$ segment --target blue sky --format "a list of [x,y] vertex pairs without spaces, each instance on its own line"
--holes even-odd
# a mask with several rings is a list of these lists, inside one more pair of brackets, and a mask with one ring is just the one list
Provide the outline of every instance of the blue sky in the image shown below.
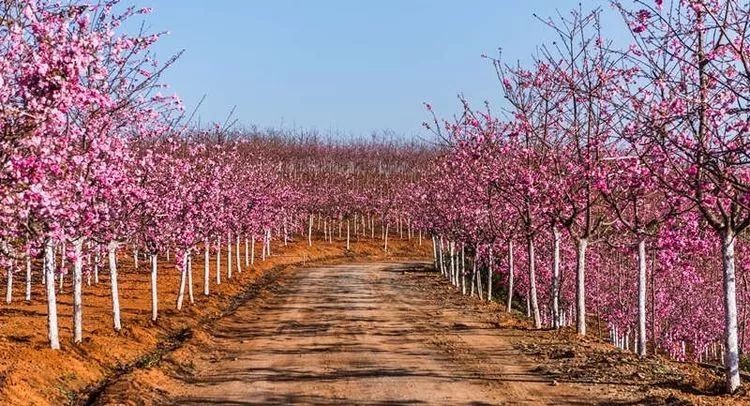
[[[488,99],[494,106],[502,102],[493,68],[480,54],[496,54],[498,48],[503,48],[504,59],[526,61],[539,44],[552,39],[552,33],[532,16],[548,16],[577,7],[580,0],[470,0],[463,1],[391,0],[366,1],[324,0],[313,1],[271,0],[137,0],[137,6],[151,6],[155,10],[146,20],[152,31],[170,31],[155,49],[162,60],[184,48],[184,55],[165,77],[172,91],[180,95],[188,107],[193,106],[205,93],[206,99],[200,110],[201,121],[222,121],[233,106],[237,106],[235,117],[244,124],[271,127],[316,129],[323,133],[366,135],[375,130],[389,129],[406,137],[426,135],[420,124],[427,119],[422,102],[430,102],[439,115],[449,116],[460,109],[456,94],[461,93],[477,105]],[[582,0],[584,8],[602,7],[610,11],[605,0]],[[620,24],[613,14],[605,20],[605,27]]]

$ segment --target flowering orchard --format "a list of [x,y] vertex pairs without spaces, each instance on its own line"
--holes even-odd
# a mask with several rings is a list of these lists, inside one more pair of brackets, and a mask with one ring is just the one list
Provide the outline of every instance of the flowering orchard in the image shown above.
[[[502,286],[510,306],[519,299],[536,327],[575,325],[579,334],[609,335],[616,345],[639,353],[660,352],[681,359],[724,362],[728,392],[738,389],[740,353],[750,351],[747,267],[748,241],[745,230],[750,223],[749,111],[750,89],[750,5],[734,0],[672,0],[612,2],[612,9],[625,20],[632,45],[623,50],[607,38],[599,19],[604,11],[585,12],[581,9],[541,22],[557,35],[555,43],[541,46],[529,66],[504,63],[501,58],[486,57],[495,67],[507,104],[501,115],[488,108],[474,109],[466,101],[460,119],[442,123],[436,118],[424,125],[451,145],[424,176],[418,222],[435,236],[438,267],[458,286],[492,300],[493,285]],[[464,257],[472,259],[468,273]]]
[[[122,34],[120,27],[150,10],[125,8],[113,1],[94,5],[68,5],[42,0],[0,3],[0,185],[0,265],[7,279],[6,302],[17,300],[14,287],[22,282],[24,301],[46,300],[49,346],[59,350],[58,294],[69,294],[62,286],[72,286],[73,343],[80,343],[84,336],[86,287],[104,280],[111,288],[112,328],[122,330],[118,264],[131,258],[137,271],[150,273],[151,320],[158,320],[160,304],[158,277],[161,271],[180,273],[176,309],[196,302],[194,286],[200,287],[202,295],[211,295],[212,285],[231,282],[233,275],[272,255],[272,240],[286,244],[293,238],[312,240],[313,231],[332,242],[335,237],[349,248],[352,238],[381,237],[386,251],[389,233],[422,239],[407,212],[409,194],[403,194],[403,185],[417,178],[418,166],[427,164],[431,152],[424,148],[385,142],[356,142],[345,145],[320,142],[312,135],[290,137],[229,131],[219,125],[203,131],[186,126],[179,98],[163,96],[160,75],[174,60],[158,63],[150,50],[161,34]],[[193,258],[203,256],[204,268],[193,278]],[[159,270],[157,258],[166,257],[175,267]],[[44,297],[32,297],[34,283],[44,286]]]
[[[161,73],[175,61],[157,62],[151,50],[162,34],[123,34],[123,28],[150,11],[108,2],[95,5],[60,4],[46,0],[4,1],[0,5],[0,265],[6,274],[6,302],[20,299],[14,289],[19,284],[25,301],[45,300],[50,348],[60,349],[58,294],[72,294],[72,341],[79,344],[84,337],[86,288],[103,280],[111,289],[112,328],[122,330],[117,264],[133,260],[135,271],[150,273],[151,321],[160,318],[159,272],[178,272],[180,279],[175,308],[200,304],[194,288],[202,295],[272,255],[272,242],[313,244],[313,238],[339,242],[348,251],[353,238],[377,239],[387,252],[389,238],[432,239],[435,266],[464,293],[492,301],[501,293],[508,311],[523,307],[536,328],[574,326],[579,333],[609,337],[618,347],[641,354],[659,353],[682,359],[724,363],[729,392],[738,389],[740,354],[750,349],[750,288],[747,273],[750,179],[748,133],[750,129],[750,6],[734,0],[614,1],[611,9],[625,20],[632,45],[624,49],[607,39],[599,21],[602,11],[576,11],[541,22],[559,37],[553,44],[541,46],[528,67],[490,57],[507,103],[498,114],[488,105],[478,110],[465,100],[458,120],[442,122],[435,116],[426,126],[445,142],[438,148],[384,141],[322,142],[313,134],[291,135],[234,130],[218,126],[202,129],[189,126],[178,97],[162,95]],[[31,297],[35,284],[44,287],[44,297]],[[173,266],[159,270],[157,258],[167,258]],[[193,260],[200,255],[203,265],[194,277]]]

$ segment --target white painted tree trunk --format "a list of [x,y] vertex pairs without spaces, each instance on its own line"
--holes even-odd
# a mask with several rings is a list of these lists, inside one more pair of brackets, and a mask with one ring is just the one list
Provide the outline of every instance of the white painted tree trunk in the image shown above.
[[530,289],[527,288],[527,294],[525,298],[526,310],[526,316],[527,318],[531,318],[532,315],[530,301],[529,299],[530,295]]
[[232,279],[232,270],[233,272],[232,263],[232,257],[233,259],[232,250],[232,243],[231,234],[229,234],[227,240],[227,278],[228,280]]
[[540,313],[537,296],[536,279],[535,247],[534,238],[529,236],[528,241],[528,258],[529,280],[529,294],[528,298],[531,316],[532,316],[535,328],[540,329],[542,326]]
[[55,271],[54,264],[55,248],[54,244],[51,240],[46,242],[45,247],[45,273],[48,283],[46,284],[47,302],[48,333],[48,337],[50,344],[50,348],[54,350],[59,350],[60,348],[57,314],[56,294],[54,281],[55,279]]
[[[477,290],[480,301],[484,300],[483,293],[484,289],[483,288],[481,280],[482,280],[481,275],[481,270],[477,268],[476,272],[476,276]],[[475,266],[476,268],[476,264],[475,262]]]
[[139,267],[139,257],[138,259],[139,254],[137,249],[134,249],[133,252],[134,265],[134,269],[137,271]]
[[65,241],[62,241],[61,245],[60,254],[60,270],[64,272],[66,265],[66,256],[67,250],[66,246]]
[[210,241],[206,240],[204,246],[204,268],[203,289],[203,293],[206,297],[210,294],[210,269],[209,265],[210,259],[210,253],[209,242]]
[[739,354],[738,337],[738,321],[736,297],[735,251],[735,236],[734,232],[727,230],[722,237],[722,260],[724,291],[724,303],[725,319],[724,344],[725,348],[724,357],[724,363],[726,374],[726,389],[728,393],[734,393],[740,386]]
[[576,307],[577,329],[578,334],[582,336],[586,336],[586,317],[585,294],[585,275],[586,253],[588,242],[587,238],[579,238],[577,242],[577,254],[576,277],[577,286],[576,287]]
[[119,332],[122,328],[120,314],[119,293],[117,273],[116,252],[118,246],[117,242],[113,241],[108,244],[108,254],[110,273],[111,294],[113,310],[113,326],[115,330]]
[[438,257],[437,244],[437,240],[435,236],[433,234],[432,238],[433,248],[433,260],[434,266],[437,270],[438,266]]
[[559,302],[560,280],[560,245],[561,237],[560,232],[557,227],[552,227],[553,239],[553,267],[552,290],[552,324],[554,329],[560,329],[560,313]]
[[73,281],[73,321],[74,343],[78,343],[82,342],[82,287],[83,249],[83,238],[79,238],[73,241],[74,252]]
[[309,220],[308,231],[308,246],[312,247],[312,238],[313,218],[313,214],[310,214]]
[[26,303],[31,301],[32,275],[32,263],[30,253],[27,253],[25,260],[26,272],[26,280],[25,299]]
[[422,232],[421,228],[418,232],[418,245],[421,246],[422,246]]
[[15,267],[15,263],[12,268],[9,268],[6,272],[7,276],[6,297],[6,303],[8,304],[12,303],[12,297],[13,275],[13,269],[11,269]]
[[188,248],[187,253],[187,275],[188,295],[190,303],[193,304],[195,303],[194,296],[193,281],[192,274],[193,276],[192,269],[192,250]]
[[180,280],[177,299],[176,300],[176,308],[179,312],[182,308],[186,284],[188,259],[187,253],[184,253],[182,259],[180,266]]
[[387,252],[388,250],[388,243],[389,227],[389,223],[386,223],[385,227],[384,236],[384,251]]
[[158,317],[158,260],[156,252],[150,255],[151,267],[151,311],[152,309],[151,319],[154,323]]
[[445,262],[444,257],[444,244],[443,237],[441,236],[439,237],[438,254],[439,265],[441,273],[441,274],[447,277],[447,275],[444,262]]
[[512,305],[514,290],[514,245],[513,240],[508,240],[508,265],[509,269],[508,282],[508,291],[506,307],[506,312],[512,312]]
[[99,283],[99,263],[100,261],[99,246],[97,246],[95,251],[94,262],[94,283],[97,284]]
[[456,286],[457,281],[455,275],[455,245],[453,241],[448,241],[449,259],[449,280],[452,285]]
[[244,254],[245,260],[245,266],[246,268],[250,266],[249,249],[249,240],[246,235],[244,239],[245,247],[245,256]]
[[347,218],[346,235],[346,250],[349,251],[350,249],[350,222]]
[[240,238],[239,234],[237,234],[236,239],[235,249],[236,269],[238,273],[242,273],[241,265],[240,244]]
[[462,294],[465,295],[467,290],[466,287],[466,273],[465,252],[465,244],[462,243],[461,248],[461,273],[460,271],[461,279],[461,284]]
[[477,274],[476,257],[472,260],[473,266],[471,278],[470,296],[473,297],[475,294],[476,284]]
[[494,260],[492,251],[492,247],[490,244],[488,252],[488,268],[487,291],[487,300],[491,302],[492,300],[492,282],[493,264],[493,260]]
[[638,339],[637,344],[639,357],[645,357],[647,352],[646,347],[646,286],[647,280],[646,257],[646,243],[645,238],[641,238],[638,243]]
[[217,236],[217,243],[216,264],[216,284],[219,285],[221,284],[221,246],[222,248],[221,242],[221,238]]

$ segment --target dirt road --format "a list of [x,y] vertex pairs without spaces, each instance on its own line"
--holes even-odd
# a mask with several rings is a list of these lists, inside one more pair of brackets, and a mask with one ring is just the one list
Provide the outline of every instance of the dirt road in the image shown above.
[[553,382],[535,374],[533,363],[511,346],[513,332],[498,329],[430,296],[408,277],[418,264],[381,264],[340,265],[296,270],[282,280],[273,295],[259,303],[242,307],[216,324],[213,334],[216,346],[195,360],[193,376],[170,395],[170,400],[180,404],[336,404],[385,405],[438,404],[452,405],[515,404],[592,404],[612,401],[613,392],[606,385],[584,386]]

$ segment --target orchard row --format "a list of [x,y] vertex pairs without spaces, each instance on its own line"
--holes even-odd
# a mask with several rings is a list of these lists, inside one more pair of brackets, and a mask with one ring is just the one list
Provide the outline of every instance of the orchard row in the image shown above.
[[[521,297],[536,328],[574,324],[580,336],[592,333],[591,321],[598,320],[594,333],[610,337],[619,346],[645,355],[653,351],[683,359],[724,362],[728,392],[738,389],[740,353],[750,350],[750,290],[747,265],[748,246],[746,230],[750,220],[750,4],[734,0],[614,1],[611,9],[589,12],[579,9],[541,22],[557,37],[554,42],[540,46],[527,66],[491,57],[506,103],[497,113],[487,105],[476,110],[466,100],[459,118],[445,123],[435,118],[425,126],[451,145],[427,172],[421,185],[420,223],[436,237],[437,265],[456,285],[468,285],[471,292],[481,281],[489,299],[498,282],[506,294],[509,311],[515,297]],[[484,278],[466,270],[465,257],[491,270]],[[613,16],[624,22],[622,32],[601,25]]]

